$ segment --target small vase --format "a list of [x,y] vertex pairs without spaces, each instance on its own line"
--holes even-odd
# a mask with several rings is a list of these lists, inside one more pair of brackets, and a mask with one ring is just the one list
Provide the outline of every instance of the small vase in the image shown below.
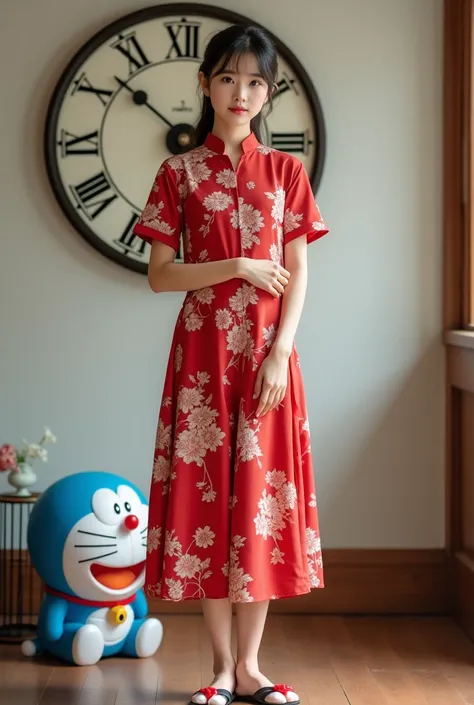
[[29,463],[20,463],[18,466],[18,470],[12,470],[8,475],[8,482],[18,490],[13,495],[20,497],[27,497],[31,496],[31,492],[27,489],[37,482],[37,477],[32,467]]

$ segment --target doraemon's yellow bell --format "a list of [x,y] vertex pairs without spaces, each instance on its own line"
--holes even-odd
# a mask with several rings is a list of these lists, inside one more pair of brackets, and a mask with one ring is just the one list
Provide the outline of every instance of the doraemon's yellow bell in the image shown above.
[[124,606],[118,605],[110,608],[108,615],[109,619],[112,624],[117,625],[125,622],[127,618],[127,612]]

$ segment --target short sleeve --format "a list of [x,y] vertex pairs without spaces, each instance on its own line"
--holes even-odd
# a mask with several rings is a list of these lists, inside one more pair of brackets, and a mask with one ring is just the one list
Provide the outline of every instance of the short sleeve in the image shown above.
[[282,242],[286,244],[296,238],[306,235],[308,244],[318,239],[329,232],[316,203],[309,179],[301,161],[295,170],[292,180],[285,197],[285,209],[283,231],[284,238]]
[[177,174],[165,161],[160,168],[156,176],[145,206],[133,230],[134,233],[149,243],[153,240],[158,240],[170,246],[178,252],[182,225],[182,207]]

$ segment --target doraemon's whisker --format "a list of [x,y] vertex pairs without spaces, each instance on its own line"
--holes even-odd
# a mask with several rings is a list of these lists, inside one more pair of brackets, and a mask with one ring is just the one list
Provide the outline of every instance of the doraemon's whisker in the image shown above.
[[85,534],[93,536],[101,537],[109,539],[115,539],[118,537],[114,536],[104,535],[102,534],[91,532],[80,530],[78,530],[78,533]]
[[146,527],[139,532],[141,533],[143,533],[148,530],[146,529],[149,527]]
[[94,557],[80,560],[79,563],[94,561],[101,559],[105,557],[113,555],[119,551],[116,550],[114,551],[109,553]]
[[85,548],[98,548],[109,547],[113,547],[117,546],[117,542],[112,544],[104,544],[84,545],[74,545],[74,547]]

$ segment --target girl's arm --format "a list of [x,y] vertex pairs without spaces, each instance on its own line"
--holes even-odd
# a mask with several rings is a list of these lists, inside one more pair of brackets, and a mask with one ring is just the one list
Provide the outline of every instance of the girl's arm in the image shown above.
[[191,264],[175,263],[175,251],[170,247],[155,239],[152,243],[148,271],[148,281],[151,288],[155,293],[166,291],[192,291],[224,282],[237,277],[242,277],[242,258],[236,258],[212,262]]
[[205,263],[174,263],[175,253],[174,249],[158,240],[153,240],[148,270],[148,281],[151,288],[155,293],[162,291],[193,291],[224,282],[234,278],[244,279],[251,284],[268,292],[276,297],[280,296],[288,282],[289,272],[277,263],[267,259],[255,260],[244,257],[240,257]]
[[288,361],[293,348],[294,339],[301,315],[304,303],[307,285],[307,239],[305,235],[292,240],[285,245],[285,265],[290,273],[289,282],[285,289],[282,301],[282,307],[278,331],[270,352],[261,365],[257,375],[254,392],[254,398],[260,397],[256,412],[257,416],[264,415],[279,405],[285,396],[288,378]]
[[274,355],[289,358],[292,350],[295,336],[303,308],[307,286],[307,238],[302,236],[289,242],[285,247],[285,265],[291,275],[282,300],[281,316],[277,334],[271,351]]

